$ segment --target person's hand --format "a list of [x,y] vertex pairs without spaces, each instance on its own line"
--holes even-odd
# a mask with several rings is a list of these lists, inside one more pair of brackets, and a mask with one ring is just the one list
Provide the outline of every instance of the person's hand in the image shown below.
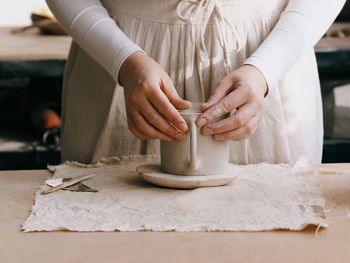
[[126,59],[120,70],[119,77],[119,81],[124,88],[126,110],[127,116],[128,126],[131,132],[137,137],[142,140],[151,139],[158,139],[170,141],[175,139],[180,140],[184,140],[184,134],[188,128],[186,122],[177,111],[177,109],[188,109],[191,103],[180,98],[175,89],[169,76],[159,64],[142,52],[135,52]]
[[[203,135],[212,135],[214,140],[220,141],[227,140],[242,140],[247,138],[255,132],[261,119],[263,111],[263,100],[267,90],[267,84],[262,74],[257,68],[248,65],[244,65],[226,76],[221,80],[216,88],[207,102],[201,105],[201,109],[203,113],[196,122],[197,126],[202,128]],[[219,121],[214,120],[225,115],[229,116]]]

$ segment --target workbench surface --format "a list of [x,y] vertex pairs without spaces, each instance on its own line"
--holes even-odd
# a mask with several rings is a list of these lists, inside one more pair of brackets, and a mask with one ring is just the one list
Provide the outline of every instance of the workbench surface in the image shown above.
[[328,164],[314,168],[319,170],[329,212],[330,225],[328,229],[321,230],[315,235],[315,228],[309,228],[302,232],[279,231],[251,233],[211,233],[137,232],[89,233],[58,232],[44,233],[22,233],[19,226],[26,218],[33,203],[35,191],[49,174],[47,171],[0,171],[0,262],[34,262],[38,263],[47,262],[53,263],[58,262],[150,262],[154,263],[161,262],[216,262],[220,263],[229,262],[320,262],[350,262],[350,164]]
[[62,36],[40,35],[37,29],[31,29],[25,32],[17,33],[15,34],[11,31],[15,28],[4,27],[0,27],[0,79],[16,79],[33,78],[37,79],[48,78],[55,78],[62,79],[62,78],[72,39],[68,36]]
[[23,32],[14,34],[10,32],[12,32],[13,28],[5,27],[0,27],[0,37],[1,41],[0,48],[0,61],[12,61],[45,60],[65,60],[67,59],[71,41],[71,38],[67,36],[60,36],[40,35],[37,30],[33,29]]

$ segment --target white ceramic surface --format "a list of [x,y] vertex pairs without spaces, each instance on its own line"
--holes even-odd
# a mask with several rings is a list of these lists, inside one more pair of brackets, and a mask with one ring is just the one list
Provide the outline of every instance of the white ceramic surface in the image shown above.
[[213,140],[211,136],[204,136],[196,126],[195,122],[202,113],[199,109],[199,103],[192,103],[192,107],[189,110],[179,111],[185,120],[189,128],[184,141],[173,141],[171,142],[161,141],[161,170],[166,173],[191,176],[195,175],[199,176],[204,175],[210,175],[224,173],[227,171],[229,164],[229,142],[227,141],[218,142]]
[[144,180],[152,184],[159,186],[177,189],[191,189],[205,187],[209,187],[222,186],[230,183],[239,176],[235,175],[233,171],[228,171],[224,173],[212,175],[198,176],[182,176],[161,172],[160,165],[154,164],[144,165],[139,166],[136,170],[141,174]]

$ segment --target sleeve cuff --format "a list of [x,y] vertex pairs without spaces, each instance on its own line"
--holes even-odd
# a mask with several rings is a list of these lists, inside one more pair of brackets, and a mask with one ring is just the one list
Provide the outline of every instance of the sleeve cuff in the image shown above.
[[134,53],[140,51],[140,52],[144,52],[140,47],[133,43],[130,43],[130,44],[124,47],[117,55],[113,61],[110,72],[112,76],[118,85],[120,85],[119,80],[118,82],[120,69],[122,65],[129,56]]
[[268,91],[266,95],[272,91],[276,85],[276,84],[278,81],[277,77],[276,79],[277,74],[274,74],[273,70],[269,64],[258,56],[254,56],[254,53],[253,55],[244,61],[243,65],[250,65],[255,67],[261,72],[265,79],[268,87]]

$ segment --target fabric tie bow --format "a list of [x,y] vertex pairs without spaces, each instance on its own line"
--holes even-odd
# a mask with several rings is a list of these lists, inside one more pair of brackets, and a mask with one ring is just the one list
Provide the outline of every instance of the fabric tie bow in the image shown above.
[[[199,56],[200,61],[204,62],[209,60],[208,50],[205,44],[205,34],[210,18],[213,17],[213,22],[217,29],[218,34],[219,42],[223,49],[224,57],[224,62],[225,68],[227,75],[231,70],[231,63],[228,51],[228,43],[227,34],[225,34],[224,29],[225,25],[229,25],[232,34],[237,36],[236,30],[231,24],[225,17],[223,13],[221,4],[219,0],[181,0],[177,6],[177,14],[180,19],[186,22],[192,23],[201,19],[202,25],[200,35],[200,39],[197,43],[197,49]],[[235,45],[234,50],[238,51],[240,48],[240,44],[238,40]]]

